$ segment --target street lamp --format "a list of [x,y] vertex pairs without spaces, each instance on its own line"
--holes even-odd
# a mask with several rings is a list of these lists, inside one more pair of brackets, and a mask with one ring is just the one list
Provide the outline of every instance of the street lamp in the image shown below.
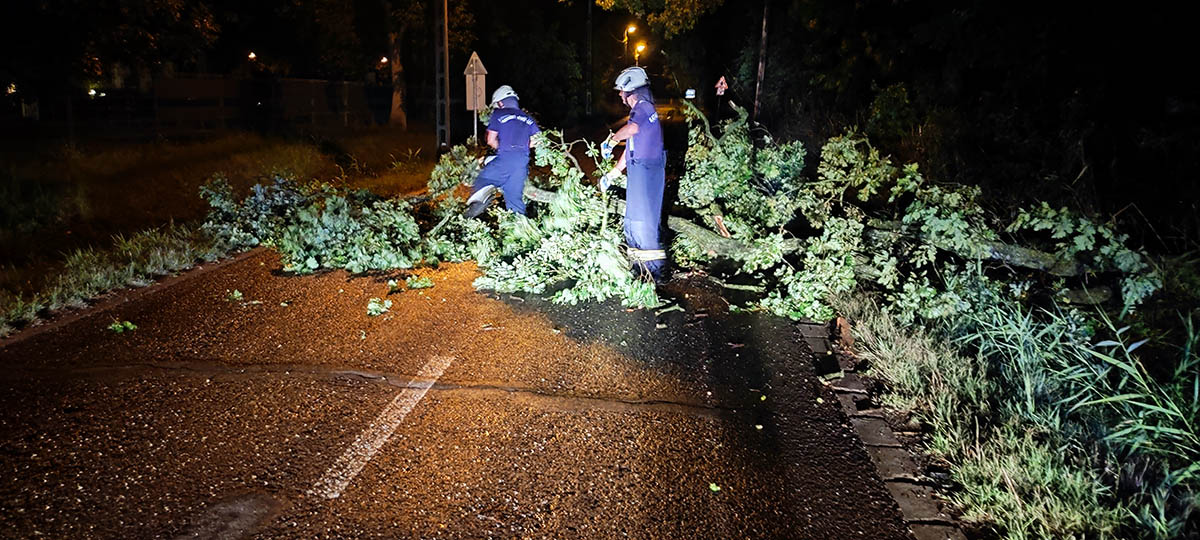
[[630,24],[625,28],[622,42],[623,44],[623,58],[627,58],[627,50],[628,36],[633,33],[636,32],[637,28],[634,24]]
[[635,66],[639,66],[640,54],[645,50],[646,46],[645,42],[640,42],[642,43],[638,43],[635,49]]
[[253,61],[257,59],[257,55],[252,51],[246,56],[249,60]]

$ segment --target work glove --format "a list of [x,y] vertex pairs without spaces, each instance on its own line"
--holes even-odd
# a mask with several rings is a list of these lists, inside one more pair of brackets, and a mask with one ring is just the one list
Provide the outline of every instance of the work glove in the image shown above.
[[610,136],[609,138],[607,138],[601,143],[600,148],[602,158],[606,160],[611,160],[613,157],[613,149],[615,145]]
[[602,193],[608,191],[610,187],[612,187],[617,179],[621,176],[622,172],[617,168],[614,168],[604,175],[599,182],[599,188]]

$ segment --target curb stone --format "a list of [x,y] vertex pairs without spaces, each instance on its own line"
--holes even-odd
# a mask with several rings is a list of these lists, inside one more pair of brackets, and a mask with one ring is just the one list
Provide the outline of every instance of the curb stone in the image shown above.
[[915,540],[967,540],[952,516],[947,511],[910,452],[900,442],[892,428],[885,419],[884,410],[876,406],[869,389],[852,366],[841,362],[835,346],[829,339],[831,332],[845,333],[842,323],[831,330],[830,326],[813,322],[802,322],[797,325],[800,334],[813,351],[817,359],[818,376],[831,376],[825,382],[835,394],[845,415],[863,443],[888,491],[896,502]]

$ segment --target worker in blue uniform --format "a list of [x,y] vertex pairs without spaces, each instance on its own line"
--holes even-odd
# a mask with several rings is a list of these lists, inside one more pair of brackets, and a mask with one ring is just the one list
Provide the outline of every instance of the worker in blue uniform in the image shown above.
[[531,138],[541,131],[535,120],[518,106],[518,96],[510,86],[502,85],[492,95],[492,111],[487,129],[487,144],[496,151],[495,156],[489,157],[474,184],[472,195],[468,199],[467,217],[475,217],[483,213],[494,198],[497,190],[501,191],[507,210],[524,215],[527,209],[522,194],[528,173],[529,151],[537,142]]
[[662,279],[666,261],[666,254],[660,241],[660,226],[665,184],[665,157],[662,132],[646,72],[641,67],[630,67],[621,72],[616,79],[615,89],[619,91],[621,99],[630,109],[629,122],[600,145],[606,159],[611,159],[612,149],[619,142],[626,141],[626,150],[621,155],[615,167],[600,180],[600,187],[603,192],[620,176],[623,170],[627,172],[626,205],[624,225],[628,256],[636,272],[657,280]]

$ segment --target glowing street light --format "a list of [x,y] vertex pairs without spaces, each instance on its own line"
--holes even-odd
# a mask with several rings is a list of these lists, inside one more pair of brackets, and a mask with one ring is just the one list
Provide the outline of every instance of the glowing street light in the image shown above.
[[637,28],[635,24],[629,24],[624,30],[623,41],[622,39],[623,47],[623,58],[627,58],[627,52],[628,36],[633,33],[636,32]]
[[646,48],[645,42],[640,42],[642,43],[638,43],[635,49],[635,66],[639,66],[640,55]]
[[380,64],[387,64],[388,62],[388,58],[385,56],[383,56],[379,61]]
[[256,60],[257,59],[257,55],[252,51],[248,54],[247,58],[252,61]]

